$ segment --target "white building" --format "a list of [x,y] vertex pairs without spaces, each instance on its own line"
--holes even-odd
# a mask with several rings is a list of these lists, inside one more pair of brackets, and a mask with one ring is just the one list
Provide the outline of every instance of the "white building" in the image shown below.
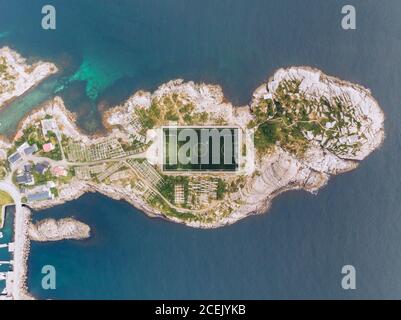
[[55,120],[53,119],[45,119],[41,121],[42,131],[43,135],[46,136],[49,131],[54,132],[58,137],[59,135],[59,129],[57,124]]

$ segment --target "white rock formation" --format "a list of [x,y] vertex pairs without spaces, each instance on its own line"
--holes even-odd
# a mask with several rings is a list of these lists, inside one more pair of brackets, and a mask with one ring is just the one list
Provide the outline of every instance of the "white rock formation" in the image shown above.
[[58,70],[54,64],[40,61],[32,65],[28,65],[25,59],[21,57],[18,53],[12,50],[8,47],[0,48],[0,65],[6,65],[6,70],[0,74],[0,107],[6,102],[21,95],[44,79],[50,75],[56,73]]
[[67,239],[73,239],[78,240],[85,239],[90,237],[90,227],[83,223],[72,218],[59,219],[61,220],[49,219],[42,220],[34,224],[30,223],[28,231],[30,239],[34,241],[57,241]]

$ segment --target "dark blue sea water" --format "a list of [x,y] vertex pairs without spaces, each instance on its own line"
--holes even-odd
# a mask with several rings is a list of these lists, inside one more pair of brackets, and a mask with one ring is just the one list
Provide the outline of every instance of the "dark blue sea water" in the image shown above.
[[[3,236],[0,240],[0,244],[7,244],[13,241],[13,237],[14,217],[14,211],[15,213],[14,207],[7,207],[6,209],[5,220],[2,228],[0,228],[0,232],[2,232]],[[7,247],[3,248],[0,248],[0,261],[8,261],[12,260],[12,256]],[[8,264],[0,264],[0,273],[11,271],[12,266]],[[0,280],[0,293],[2,293],[6,286],[6,280]]]
[[[153,89],[167,80],[179,77],[190,80],[221,84],[228,98],[237,104],[248,103],[254,89],[277,68],[292,65],[311,65],[341,78],[361,84],[371,89],[386,114],[386,140],[382,148],[365,160],[357,170],[334,178],[316,197],[299,191],[287,193],[277,198],[268,214],[250,218],[230,227],[207,231],[196,230],[159,220],[150,219],[126,204],[92,194],[71,203],[35,214],[36,219],[52,216],[58,217],[73,215],[93,226],[93,237],[87,241],[67,241],[43,244],[33,243],[29,263],[29,287],[34,295],[43,298],[366,298],[401,298],[401,205],[399,200],[401,189],[400,154],[401,80],[401,3],[397,0],[374,1],[308,0],[253,0],[249,1],[229,0],[110,1],[96,0],[45,1],[29,0],[22,1],[0,0],[0,45],[7,44],[33,59],[49,59],[62,66],[62,72],[56,79],[59,91],[70,109],[79,114],[79,124],[90,133],[101,129],[99,112],[123,100],[138,89]],[[43,31],[40,27],[41,5],[53,3],[57,10],[57,31]],[[346,264],[353,264],[357,271],[357,288],[354,292],[341,290],[341,267]],[[341,6],[354,3],[357,13],[357,31],[341,30]],[[57,291],[41,290],[41,266],[53,264],[57,270]],[[27,110],[35,106],[28,98],[12,106],[16,110]],[[54,87],[49,85],[36,95],[54,96]],[[0,121],[15,121],[0,112]]]
[[[0,244],[7,244],[14,241],[13,233],[14,219],[14,211],[15,213],[14,207],[8,207],[6,210],[5,220],[3,226],[0,230],[3,234],[3,236],[0,240]],[[7,247],[5,248],[0,248],[0,261],[8,261],[12,260],[11,254],[9,252]],[[10,266],[6,264],[2,264],[0,267],[0,272],[6,272],[10,270]],[[5,285],[5,281],[1,282],[0,280],[0,293],[4,289]]]

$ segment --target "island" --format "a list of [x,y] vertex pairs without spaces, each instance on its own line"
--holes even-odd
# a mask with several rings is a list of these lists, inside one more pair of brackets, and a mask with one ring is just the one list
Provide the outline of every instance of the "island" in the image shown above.
[[76,220],[72,218],[66,218],[57,220],[53,219],[47,219],[39,221],[34,224],[30,223],[28,231],[30,239],[36,241],[44,242],[49,241],[72,240],[80,240],[85,239],[90,237],[90,227],[84,223]]
[[[231,224],[248,216],[267,212],[274,198],[281,193],[289,190],[302,189],[315,194],[326,184],[331,176],[355,169],[361,161],[381,145],[384,139],[384,113],[367,88],[326,75],[318,69],[302,66],[276,70],[271,78],[257,88],[248,106],[234,106],[226,99],[220,86],[176,80],[163,84],[153,92],[138,91],[124,103],[103,113],[103,122],[107,130],[104,135],[88,136],[76,126],[76,115],[69,111],[60,96],[48,101],[23,119],[11,141],[3,137],[0,143],[0,189],[11,193],[15,202],[37,211],[76,199],[87,192],[98,192],[117,200],[125,200],[151,217],[158,217],[196,228],[216,228]],[[29,225],[29,209],[27,213],[16,220],[16,232],[25,246],[29,242],[28,233],[33,240],[44,239],[36,233],[41,227]],[[58,227],[56,221],[47,221],[50,236],[43,237],[49,239]]]

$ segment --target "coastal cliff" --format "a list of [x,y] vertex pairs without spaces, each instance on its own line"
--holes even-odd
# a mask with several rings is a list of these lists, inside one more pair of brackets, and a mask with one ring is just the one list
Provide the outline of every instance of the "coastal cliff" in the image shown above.
[[48,219],[42,220],[34,224],[30,223],[28,230],[29,236],[31,240],[43,242],[48,241],[54,241],[65,240],[69,239],[80,240],[85,239],[90,237],[90,227],[83,223],[72,218],[66,218],[58,220],[52,219]]

